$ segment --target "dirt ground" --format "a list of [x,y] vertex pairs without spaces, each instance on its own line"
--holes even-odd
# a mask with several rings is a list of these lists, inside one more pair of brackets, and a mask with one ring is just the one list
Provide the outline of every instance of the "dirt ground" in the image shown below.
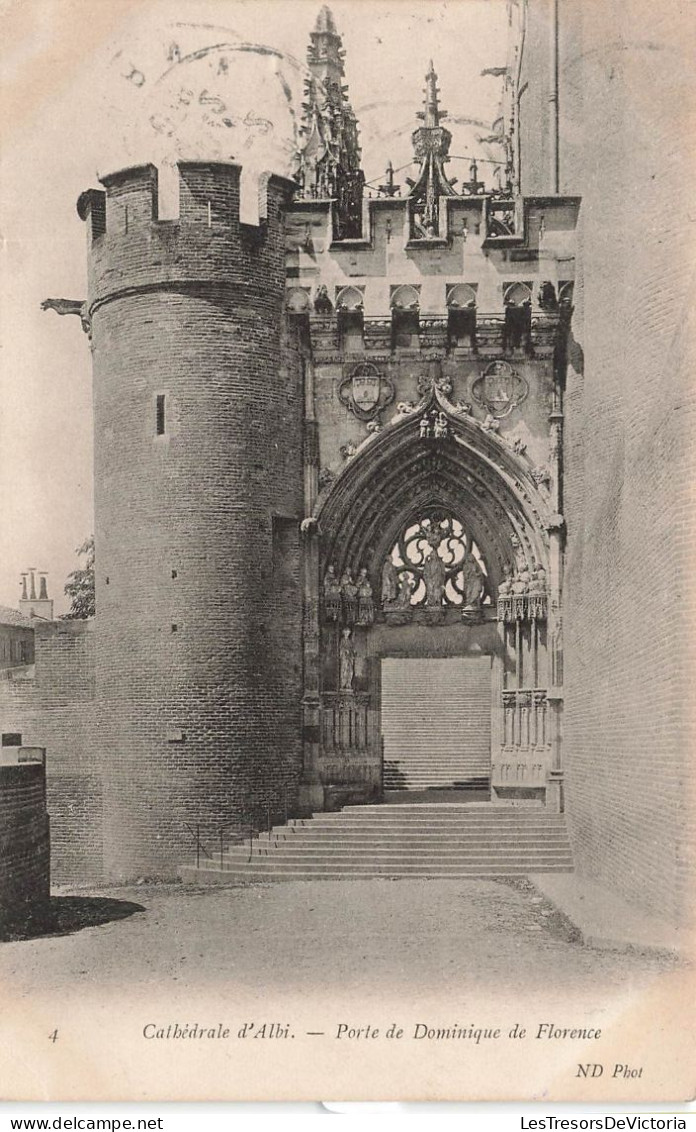
[[[599,951],[583,944],[568,921],[527,881],[377,880],[309,881],[208,888],[155,884],[55,894],[51,926],[0,945],[0,1095],[24,1098],[140,1100],[381,1099],[655,1098],[674,1095],[675,1067],[690,1081],[691,1066],[683,1054],[683,1024],[652,1025],[656,1016],[670,1020],[687,995],[682,986],[687,973],[667,953]],[[589,1037],[548,1040],[537,1032],[540,1026],[592,1028]],[[644,1066],[644,1074],[626,1083],[612,1077],[614,1061]],[[583,1064],[606,1061],[606,1083],[578,1079]],[[204,1041],[181,1036],[185,1027],[204,1028]]]
[[602,983],[629,992],[673,966],[674,959],[657,953],[600,951],[584,946],[568,921],[526,881],[384,880],[333,882],[307,881],[202,889],[179,885],[150,885],[57,895],[52,900],[53,927],[31,938],[9,940],[0,949],[0,976],[23,995],[91,982],[97,970],[101,987],[136,979],[180,986],[188,981],[225,980],[246,987],[316,987],[319,971],[324,985],[367,990],[401,983],[435,991],[447,984],[462,990],[498,980],[517,986],[541,982],[547,990]]

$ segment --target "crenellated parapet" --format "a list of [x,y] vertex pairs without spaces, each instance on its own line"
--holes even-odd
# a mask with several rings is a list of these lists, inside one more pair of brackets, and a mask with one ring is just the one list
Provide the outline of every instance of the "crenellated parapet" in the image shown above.
[[[158,170],[153,164],[122,169],[101,178],[102,190],[89,189],[78,200],[78,215],[88,223],[90,313],[113,296],[151,287],[176,289],[207,286],[213,289],[243,287],[247,296],[262,299],[265,294],[284,285],[284,214],[296,185],[274,174],[260,179],[257,186],[244,184],[242,166],[215,162],[181,162],[176,168],[177,183],[174,194],[174,218],[163,218]],[[244,222],[241,215],[247,211],[242,195],[247,189],[258,197],[251,210],[259,216],[256,224]]]
[[408,197],[376,198],[365,201],[362,241],[337,241],[329,202],[292,201],[287,220],[287,311],[307,321],[316,361],[363,350],[370,356],[415,354],[426,360],[453,358],[525,358],[552,361],[565,338],[572,306],[578,198],[525,198],[517,202],[518,224],[515,237],[490,237],[490,212],[499,202],[489,195],[445,197],[439,214],[440,234],[437,239],[413,239]]

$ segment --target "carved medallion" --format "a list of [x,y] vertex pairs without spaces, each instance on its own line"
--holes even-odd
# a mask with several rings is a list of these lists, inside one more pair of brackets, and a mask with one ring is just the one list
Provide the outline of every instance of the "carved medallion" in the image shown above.
[[518,374],[507,361],[494,361],[487,368],[472,384],[472,394],[476,401],[485,408],[492,417],[501,418],[506,416],[525,400],[529,392],[529,386],[526,380]]
[[338,392],[340,401],[360,420],[371,420],[394,399],[394,386],[392,381],[386,377],[370,362],[358,364],[340,383]]

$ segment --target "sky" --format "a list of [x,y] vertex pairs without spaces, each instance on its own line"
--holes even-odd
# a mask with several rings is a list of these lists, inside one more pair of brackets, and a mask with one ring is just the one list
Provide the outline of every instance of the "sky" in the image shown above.
[[[280,70],[291,92],[290,105],[300,105],[307,40],[320,6],[316,0],[2,0],[4,42],[0,62],[0,534],[0,604],[17,606],[20,573],[30,567],[47,571],[57,615],[68,609],[62,586],[77,563],[75,551],[93,530],[91,354],[78,319],[39,309],[45,297],[86,298],[86,234],[74,208],[81,191],[98,185],[97,176],[143,160],[166,166],[179,156],[254,161],[290,173],[288,123],[280,123],[273,140],[250,156],[241,134],[220,132],[213,117],[183,106],[178,80],[184,72],[189,87],[223,95],[238,122],[267,108],[268,114],[288,112],[272,104],[270,73]],[[380,180],[388,158],[396,168],[412,159],[411,140],[429,59],[433,59],[453,139],[451,154],[495,158],[499,152],[477,140],[489,132],[500,105],[501,79],[481,76],[482,69],[505,64],[507,23],[505,0],[336,0],[330,5],[346,51],[346,82],[358,118],[367,180]],[[215,52],[201,59],[201,49],[222,43],[232,46],[233,65],[225,76],[214,73]],[[241,44],[272,45],[282,53],[272,57],[233,49]],[[450,164],[449,175],[467,177],[468,160]],[[479,169],[488,181],[494,166]],[[171,62],[184,57],[185,71]]]

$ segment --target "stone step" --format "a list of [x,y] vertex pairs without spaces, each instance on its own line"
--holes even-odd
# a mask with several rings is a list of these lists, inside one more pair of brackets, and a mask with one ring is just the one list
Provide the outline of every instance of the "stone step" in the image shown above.
[[452,848],[463,849],[479,846],[483,848],[527,849],[568,846],[567,834],[559,832],[545,837],[541,834],[530,837],[464,837],[442,837],[438,834],[420,837],[408,834],[382,834],[378,837],[368,838],[361,833],[343,834],[339,837],[333,837],[327,833],[316,834],[311,837],[307,833],[288,837],[278,834],[271,838],[265,836],[253,839],[255,845],[279,849],[294,846],[320,846],[339,843],[348,846],[357,846],[402,849]]
[[350,826],[338,825],[332,827],[325,825],[314,827],[297,827],[290,829],[276,828],[269,833],[264,830],[257,835],[261,838],[277,837],[286,840],[321,837],[328,838],[344,836],[373,837],[378,834],[390,837],[400,836],[429,840],[436,838],[442,840],[488,838],[495,841],[500,839],[513,840],[519,838],[557,836],[566,837],[566,831],[562,825],[538,825],[494,827],[490,826],[450,825],[445,826],[409,823],[400,824],[390,823],[380,827],[370,826],[355,823]]
[[[549,823],[506,824],[499,826],[487,823],[451,822],[430,823],[417,821],[403,822],[395,820],[384,823],[370,822],[333,823],[319,823],[313,827],[313,833],[326,832],[334,836],[340,833],[360,832],[374,834],[382,832],[389,833],[395,832],[433,834],[454,836],[460,834],[482,835],[486,833],[496,836],[505,834],[511,836],[529,833],[545,833],[564,829],[563,824]],[[293,827],[299,832],[301,827]],[[294,835],[289,831],[288,836]]]
[[428,818],[433,817],[437,818],[452,817],[485,818],[497,821],[525,819],[532,815],[541,815],[544,819],[564,821],[563,815],[550,812],[541,805],[516,807],[492,804],[488,801],[448,802],[435,800],[426,802],[420,801],[412,803],[405,802],[377,804],[369,806],[356,805],[347,807],[343,810],[318,813],[310,817],[290,819],[294,821],[344,820],[349,817],[378,817],[383,820],[390,816]]
[[478,777],[484,777],[490,773],[490,763],[485,766],[479,761],[471,761],[464,759],[451,759],[447,760],[437,759],[420,758],[411,760],[393,760],[384,766],[385,775],[393,771],[420,769],[446,772],[447,771],[455,772],[459,769],[473,774]]
[[413,870],[436,867],[441,871],[448,871],[462,867],[477,867],[488,868],[519,867],[531,871],[546,864],[572,865],[571,850],[540,852],[521,854],[465,853],[461,854],[419,853],[413,855],[376,852],[355,853],[347,851],[336,850],[332,852],[256,853],[250,858],[246,853],[226,853],[223,858],[223,868],[249,864],[272,868],[285,868],[291,866],[357,868],[365,867],[409,872]]
[[426,854],[447,855],[479,854],[483,855],[500,854],[519,854],[528,855],[540,852],[560,852],[569,851],[568,839],[555,839],[551,841],[538,840],[532,843],[519,844],[515,842],[495,843],[482,843],[475,840],[467,842],[403,842],[396,840],[374,840],[366,839],[345,841],[338,838],[333,840],[307,841],[253,840],[251,847],[248,842],[229,845],[224,851],[234,853],[260,852],[279,855],[308,852],[324,853],[333,851],[351,853],[371,852],[376,854],[417,856]]
[[[377,806],[372,809],[372,813],[363,813],[352,811],[344,811],[339,814],[320,814],[315,817],[301,817],[286,824],[309,823],[316,826],[325,823],[340,825],[359,822],[385,825],[390,822],[418,822],[432,825],[451,824],[455,822],[465,822],[471,824],[505,825],[528,824],[532,822],[542,822],[546,824],[565,824],[562,814],[547,814],[540,808],[531,808],[526,811],[519,810],[509,814],[495,814],[471,807],[469,811],[443,805],[434,807],[428,811],[427,807],[394,806],[387,811],[380,812]],[[417,813],[422,808],[424,813]]]
[[[445,879],[449,880],[485,878],[492,879],[527,875],[530,871],[529,866],[488,867],[458,867],[454,870],[443,871],[433,868],[404,871],[394,868],[383,869],[367,868],[346,870],[292,867],[285,869],[278,868],[265,870],[253,865],[224,869],[205,866],[198,869],[190,865],[180,866],[179,874],[182,880],[189,883],[231,883],[255,880],[262,882],[312,880],[390,879]],[[548,864],[533,868],[535,872],[566,874],[573,871],[572,866],[564,864]]]
[[470,782],[488,782],[490,778],[490,773],[484,775],[479,770],[471,773],[467,767],[434,767],[426,765],[420,766],[412,766],[398,768],[393,772],[386,768],[383,776],[385,782],[406,777],[410,779],[415,778],[430,779],[434,781],[440,780]]
[[389,790],[401,789],[417,791],[447,789],[480,789],[480,783],[478,779],[465,779],[461,776],[451,776],[417,775],[410,774],[392,778],[384,777],[384,789]]
[[[334,820],[331,815],[306,822],[316,828],[323,826],[337,828],[351,825],[358,826],[371,825],[385,827],[396,824],[405,825],[426,825],[430,828],[461,826],[476,828],[524,828],[531,825],[541,825],[545,827],[564,826],[563,822],[551,818],[547,818],[533,810],[527,818],[515,818],[496,820],[483,816],[451,814],[440,817],[435,815],[423,816],[390,814],[382,818],[364,815],[343,816],[342,820]],[[297,827],[295,822],[293,828]]]
[[418,781],[436,787],[438,783],[460,783],[462,789],[474,788],[473,783],[489,783],[489,776],[469,775],[455,771],[433,771],[427,768],[410,768],[396,775],[384,773],[384,783],[400,783],[405,780],[412,782]]
[[324,812],[308,817],[290,820],[297,821],[344,820],[349,817],[376,818],[383,821],[390,816],[400,817],[439,818],[452,817],[485,818],[496,821],[515,820],[523,820],[534,814],[549,820],[563,820],[563,815],[550,812],[541,805],[516,807],[496,805],[488,801],[474,801],[462,802],[440,801],[435,798],[431,801],[406,802],[377,804],[369,806],[356,805],[347,807],[340,811]]
[[420,770],[444,773],[456,773],[460,770],[475,777],[487,777],[490,773],[490,765],[484,767],[479,763],[462,760],[450,760],[446,761],[440,760],[421,759],[406,761],[393,761],[383,767],[385,776],[393,772]]

